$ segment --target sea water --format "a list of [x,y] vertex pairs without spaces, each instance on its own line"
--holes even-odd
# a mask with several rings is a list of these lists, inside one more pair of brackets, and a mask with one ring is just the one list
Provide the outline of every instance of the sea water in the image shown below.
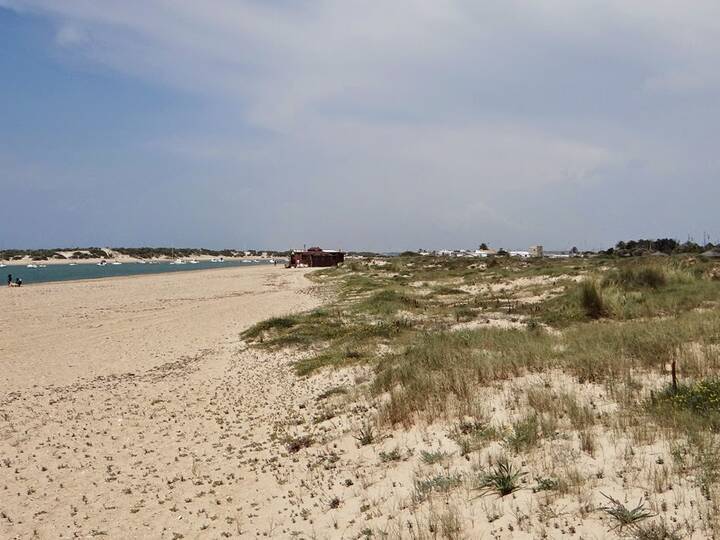
[[[0,285],[6,284],[8,274],[12,274],[13,281],[20,277],[24,285],[35,283],[90,279],[164,273],[169,272],[190,271],[236,267],[250,267],[254,266],[272,264],[266,260],[249,261],[245,262],[235,260],[215,263],[208,261],[199,261],[195,264],[172,264],[168,262],[137,263],[131,262],[125,262],[119,265],[114,265],[110,262],[104,266],[86,263],[68,264],[49,264],[45,267],[35,268],[29,268],[25,265],[10,265],[0,268]],[[32,263],[42,265],[42,261]]]

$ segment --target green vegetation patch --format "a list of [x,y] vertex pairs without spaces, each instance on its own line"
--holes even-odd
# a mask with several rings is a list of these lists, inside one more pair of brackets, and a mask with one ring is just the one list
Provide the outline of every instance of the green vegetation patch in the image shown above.
[[657,289],[667,284],[668,278],[664,269],[659,266],[644,266],[640,267],[626,267],[612,270],[603,278],[603,286],[614,285],[625,289],[650,288]]
[[562,328],[574,324],[605,318],[623,320],[671,316],[698,308],[717,305],[720,298],[720,281],[711,279],[706,271],[706,265],[684,266],[682,262],[670,260],[663,263],[626,265],[595,274],[580,282],[567,285],[563,294],[548,299],[539,306],[533,306],[533,315],[548,324]]
[[391,315],[396,313],[401,310],[408,310],[420,307],[420,300],[408,294],[392,289],[385,289],[358,303],[355,309],[366,313],[380,315]]
[[348,324],[340,317],[326,310],[320,309],[306,314],[289,317],[278,317],[269,319],[253,326],[242,334],[242,338],[261,344],[265,347],[274,349],[294,345],[309,345],[326,342],[348,333]]
[[676,413],[688,413],[696,418],[699,422],[708,426],[714,431],[720,431],[720,378],[714,377],[687,384],[679,384],[676,389],[669,385],[663,392],[653,398],[651,405],[652,409],[659,414]]
[[297,324],[298,320],[294,317],[275,317],[259,322],[244,332],[243,332],[242,337],[246,339],[253,339],[262,335],[275,329],[286,329],[291,328]]

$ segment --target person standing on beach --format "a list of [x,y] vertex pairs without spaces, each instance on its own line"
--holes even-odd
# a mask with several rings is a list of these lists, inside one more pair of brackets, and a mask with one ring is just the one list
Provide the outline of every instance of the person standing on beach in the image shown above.
[[12,282],[12,274],[8,274],[7,281],[7,285],[10,286],[11,286]]

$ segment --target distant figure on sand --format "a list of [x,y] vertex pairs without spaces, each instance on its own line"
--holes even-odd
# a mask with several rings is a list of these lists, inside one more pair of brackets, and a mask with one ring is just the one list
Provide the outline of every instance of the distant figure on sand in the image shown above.
[[18,287],[22,286],[22,279],[23,278],[19,277],[17,278],[16,279],[16,284]]
[[7,281],[7,285],[10,286],[12,285],[12,274],[8,274]]

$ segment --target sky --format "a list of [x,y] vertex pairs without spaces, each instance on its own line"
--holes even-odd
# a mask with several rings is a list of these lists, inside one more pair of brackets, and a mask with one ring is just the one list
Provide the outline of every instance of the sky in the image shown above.
[[515,250],[542,243],[547,249],[605,248],[621,239],[669,237],[720,240],[720,136],[720,3],[715,0],[383,0],[0,0],[0,249],[71,246],[177,246],[284,249],[309,245],[355,250],[399,251],[407,249],[472,248],[482,242]]

